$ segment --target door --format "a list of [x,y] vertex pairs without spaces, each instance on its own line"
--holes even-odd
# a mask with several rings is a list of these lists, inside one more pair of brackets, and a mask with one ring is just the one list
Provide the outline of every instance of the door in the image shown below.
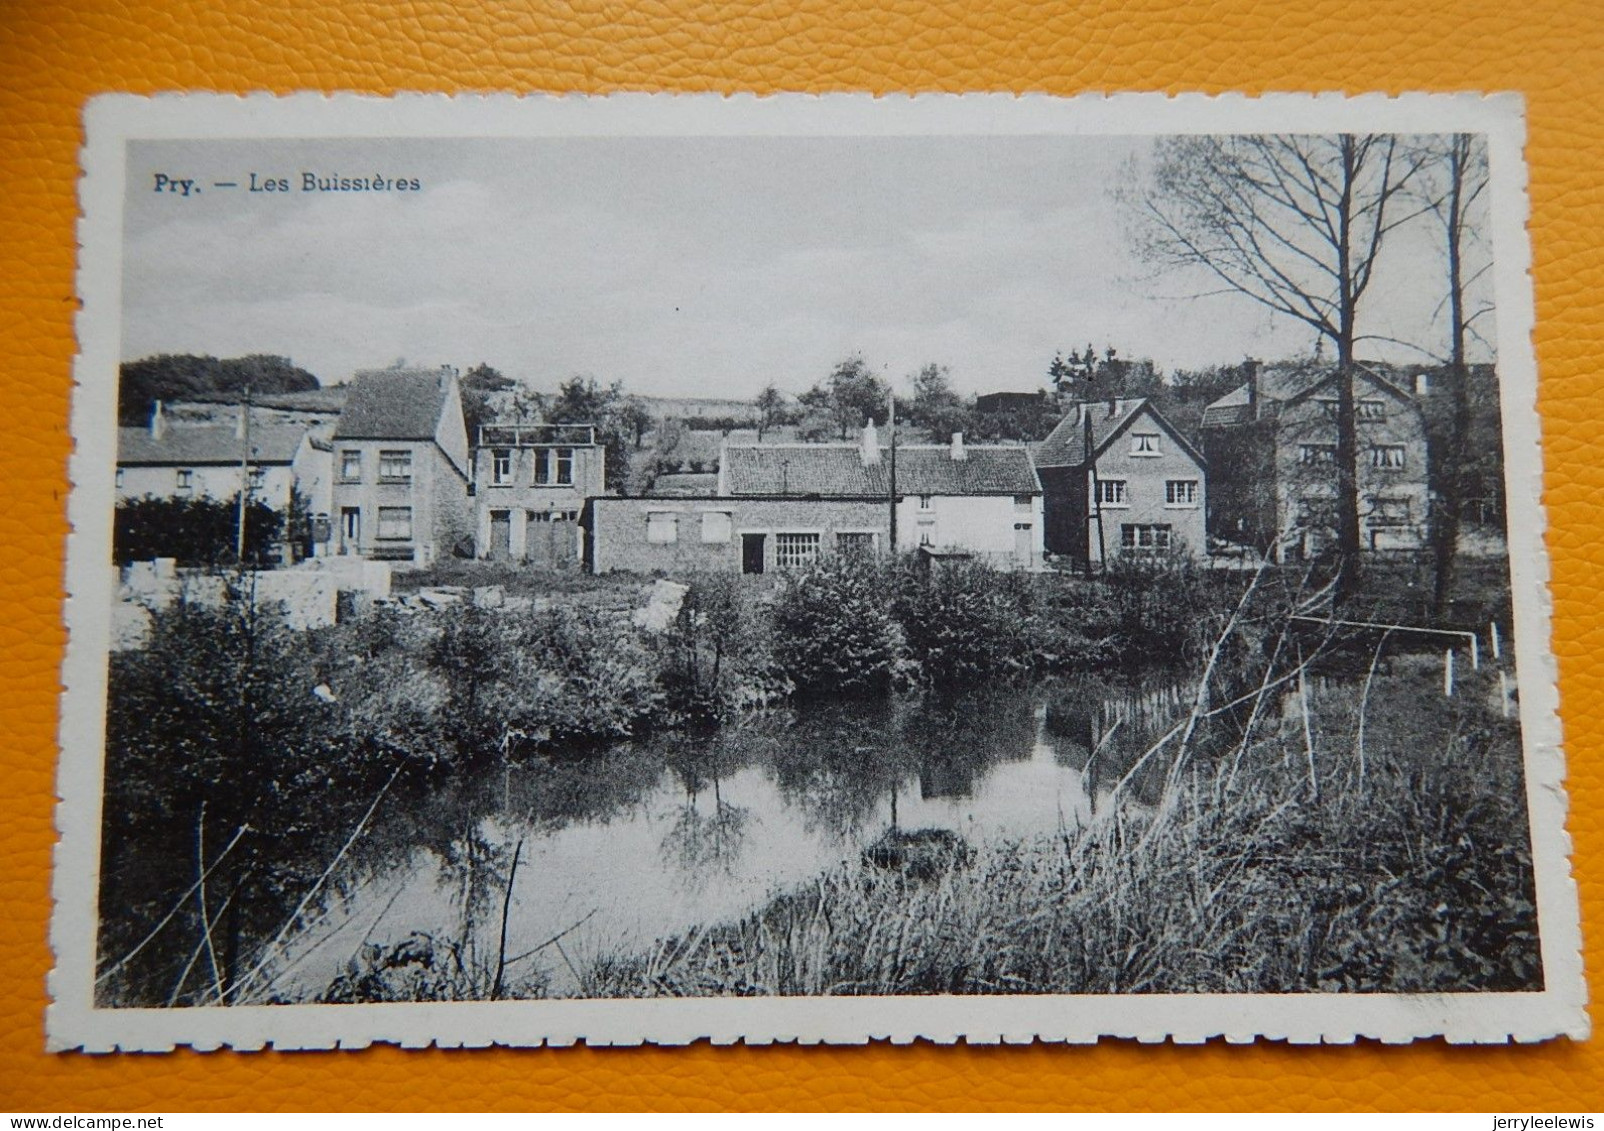
[[511,535],[511,512],[507,510],[491,510],[490,515],[490,537],[488,558],[494,561],[506,561],[510,557]]
[[343,507],[341,510],[339,554],[360,554],[360,507]]
[[742,574],[762,574],[764,570],[766,536],[762,534],[742,534]]
[[1034,565],[1034,551],[1033,524],[1028,522],[1023,523],[1015,522],[1014,527],[1014,539],[1015,543],[1014,554],[1016,563],[1025,566]]

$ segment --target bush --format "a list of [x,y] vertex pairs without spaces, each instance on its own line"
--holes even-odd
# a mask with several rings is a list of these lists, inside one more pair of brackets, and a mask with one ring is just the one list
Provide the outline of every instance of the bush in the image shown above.
[[[113,555],[117,565],[160,558],[175,558],[183,566],[213,566],[236,561],[238,525],[238,497],[229,501],[206,498],[158,498],[147,497],[120,502],[115,509]],[[244,553],[247,561],[267,561],[285,529],[285,515],[258,501],[247,506]]]
[[1034,665],[1037,627],[1036,596],[1029,575],[1002,572],[981,563],[946,566],[928,573],[904,567],[899,578],[895,610],[911,657],[927,685],[943,691],[978,689],[986,680],[1023,674]]
[[886,570],[873,560],[837,554],[783,577],[772,610],[772,632],[776,663],[804,696],[826,692],[847,694],[886,691],[903,644],[891,612]]

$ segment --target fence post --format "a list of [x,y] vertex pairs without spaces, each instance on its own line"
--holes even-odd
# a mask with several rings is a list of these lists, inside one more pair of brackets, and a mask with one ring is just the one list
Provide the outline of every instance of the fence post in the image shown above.
[[1476,634],[1470,633],[1470,647],[1473,670],[1479,671],[1479,640]]
[[1509,719],[1511,712],[1511,701],[1506,673],[1501,668],[1499,672],[1500,690],[1501,712],[1504,719]]
[[1489,624],[1492,655],[1495,661],[1501,660],[1501,649],[1500,632],[1497,622],[1494,621]]
[[1445,697],[1453,696],[1454,683],[1454,658],[1452,649],[1447,649],[1444,655],[1444,673],[1443,684]]

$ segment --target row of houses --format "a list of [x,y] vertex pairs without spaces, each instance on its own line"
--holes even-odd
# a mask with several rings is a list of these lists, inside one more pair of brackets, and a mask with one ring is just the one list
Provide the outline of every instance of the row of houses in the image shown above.
[[[1144,397],[1071,404],[1051,434],[1039,444],[967,444],[960,432],[947,444],[888,445],[870,423],[855,444],[725,443],[716,475],[668,477],[646,496],[612,496],[605,491],[606,449],[592,424],[485,423],[470,443],[453,369],[361,371],[350,381],[342,410],[326,424],[253,419],[248,409],[231,421],[169,422],[158,404],[148,428],[123,428],[118,455],[118,495],[234,498],[245,483],[252,497],[285,509],[296,495],[314,517],[314,553],[427,564],[450,555],[604,572],[720,569],[755,574],[791,568],[830,553],[921,550],[931,557],[965,557],[1008,568],[1040,568],[1050,555],[1092,563],[1166,552],[1204,554],[1212,538],[1297,554],[1317,552],[1331,535],[1336,503],[1334,374],[1314,367],[1248,368],[1245,383],[1206,408],[1199,444],[1186,438]],[[1356,380],[1366,547],[1379,550],[1420,545],[1427,505],[1425,434],[1419,395],[1366,370]]]

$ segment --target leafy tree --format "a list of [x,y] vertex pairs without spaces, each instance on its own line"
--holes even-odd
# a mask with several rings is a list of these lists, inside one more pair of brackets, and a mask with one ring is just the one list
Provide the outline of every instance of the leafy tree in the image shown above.
[[913,398],[907,409],[908,418],[914,423],[927,429],[933,439],[941,440],[956,432],[973,430],[970,426],[970,412],[956,392],[951,388],[950,370],[945,366],[930,362],[912,376]]
[[1154,175],[1147,190],[1131,200],[1141,231],[1141,252],[1155,263],[1193,269],[1211,279],[1213,290],[1243,297],[1312,329],[1320,341],[1334,346],[1337,359],[1337,414],[1338,592],[1350,596],[1358,583],[1360,540],[1354,370],[1361,307],[1389,233],[1410,218],[1397,201],[1422,164],[1392,135],[1280,135],[1256,136],[1177,136],[1156,142]]
[[588,375],[575,375],[562,383],[546,410],[546,421],[553,423],[594,424],[606,450],[605,482],[608,489],[617,490],[627,481],[632,431],[622,414],[626,400],[622,383],[617,381],[604,386]]
[[465,372],[459,382],[463,405],[463,411],[470,442],[477,445],[479,427],[495,417],[493,405],[495,395],[517,388],[517,383],[486,363],[482,362]]
[[882,425],[886,422],[889,390],[886,384],[873,374],[861,355],[853,355],[837,364],[827,379],[803,395],[801,400],[805,408],[826,416],[842,441],[868,420]]
[[621,423],[632,437],[634,449],[638,451],[642,448],[645,435],[653,429],[655,419],[640,400],[632,397],[625,400],[619,409],[619,418]]
[[208,355],[163,354],[121,364],[119,372],[119,421],[126,425],[137,425],[147,421],[154,401],[182,399],[206,394],[251,392],[258,394],[301,392],[320,388],[318,378],[281,356],[260,354],[222,360]]
[[786,415],[786,404],[785,397],[771,381],[757,396],[753,403],[759,414],[758,437],[760,443],[767,429],[783,422]]

